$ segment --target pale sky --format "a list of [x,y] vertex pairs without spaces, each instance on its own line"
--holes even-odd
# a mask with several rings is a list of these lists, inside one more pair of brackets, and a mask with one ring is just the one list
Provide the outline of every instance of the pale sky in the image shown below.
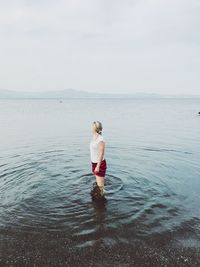
[[176,94],[200,94],[200,0],[194,0],[65,0],[0,0],[0,89],[31,91],[61,90],[71,88],[93,92],[128,93],[143,92],[147,93]]

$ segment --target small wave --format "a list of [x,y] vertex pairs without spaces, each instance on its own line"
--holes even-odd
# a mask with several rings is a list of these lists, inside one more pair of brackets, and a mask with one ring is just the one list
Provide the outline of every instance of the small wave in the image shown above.
[[141,149],[143,150],[155,152],[174,152],[188,154],[192,154],[192,152],[178,150],[174,149],[160,148],[154,148],[146,147]]

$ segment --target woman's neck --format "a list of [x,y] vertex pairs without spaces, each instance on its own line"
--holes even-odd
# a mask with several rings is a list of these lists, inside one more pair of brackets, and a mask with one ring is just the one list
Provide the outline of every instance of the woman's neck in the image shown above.
[[98,137],[100,135],[98,134],[100,133],[93,133],[93,137],[95,141]]

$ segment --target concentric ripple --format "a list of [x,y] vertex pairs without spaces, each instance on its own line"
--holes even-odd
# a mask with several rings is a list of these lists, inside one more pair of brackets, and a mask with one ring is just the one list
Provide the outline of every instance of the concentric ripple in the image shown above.
[[[66,150],[62,149],[58,149],[28,154],[12,156],[12,164],[8,162],[1,165],[1,219],[0,224],[2,228],[14,227],[24,232],[39,232],[41,231],[63,233],[68,234],[72,240],[79,238],[79,247],[93,244],[100,233],[105,242],[114,243],[119,239],[123,242],[131,242],[132,238],[140,238],[149,237],[156,233],[163,233],[169,230],[175,229],[183,223],[187,224],[188,219],[184,219],[185,208],[181,201],[183,200],[167,182],[160,177],[156,177],[152,169],[147,177],[135,164],[133,172],[127,168],[123,170],[118,169],[118,175],[108,173],[110,170],[118,168],[112,164],[108,165],[108,169],[105,181],[106,197],[108,202],[102,206],[99,206],[91,200],[90,193],[92,185],[96,178],[91,172],[91,167],[88,163],[88,173],[84,173],[78,164],[73,164],[73,160],[69,158]],[[160,165],[163,169],[162,161]]]

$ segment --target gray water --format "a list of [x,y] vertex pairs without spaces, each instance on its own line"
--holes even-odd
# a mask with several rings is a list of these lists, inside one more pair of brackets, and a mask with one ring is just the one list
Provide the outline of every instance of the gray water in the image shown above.
[[[22,265],[33,262],[47,264],[49,258],[56,259],[56,255],[60,255],[56,264],[63,264],[67,252],[77,256],[77,251],[91,251],[90,256],[94,254],[94,248],[111,248],[118,245],[122,248],[133,246],[138,243],[143,247],[153,247],[162,251],[162,247],[199,248],[200,220],[200,117],[198,113],[200,109],[200,99],[64,99],[62,103],[57,100],[30,100],[0,100],[0,107],[0,217],[1,261],[3,265],[17,263]],[[103,134],[106,141],[105,157],[107,161],[106,186],[106,195],[107,203],[101,204],[96,203],[91,200],[90,191],[95,178],[92,173],[89,150],[89,143],[92,135],[91,122],[95,120],[100,120],[103,124]],[[121,255],[122,262],[127,260],[126,256]],[[140,257],[142,265],[143,253],[141,249]],[[80,258],[83,266],[85,257]],[[52,257],[48,256],[50,250]]]

